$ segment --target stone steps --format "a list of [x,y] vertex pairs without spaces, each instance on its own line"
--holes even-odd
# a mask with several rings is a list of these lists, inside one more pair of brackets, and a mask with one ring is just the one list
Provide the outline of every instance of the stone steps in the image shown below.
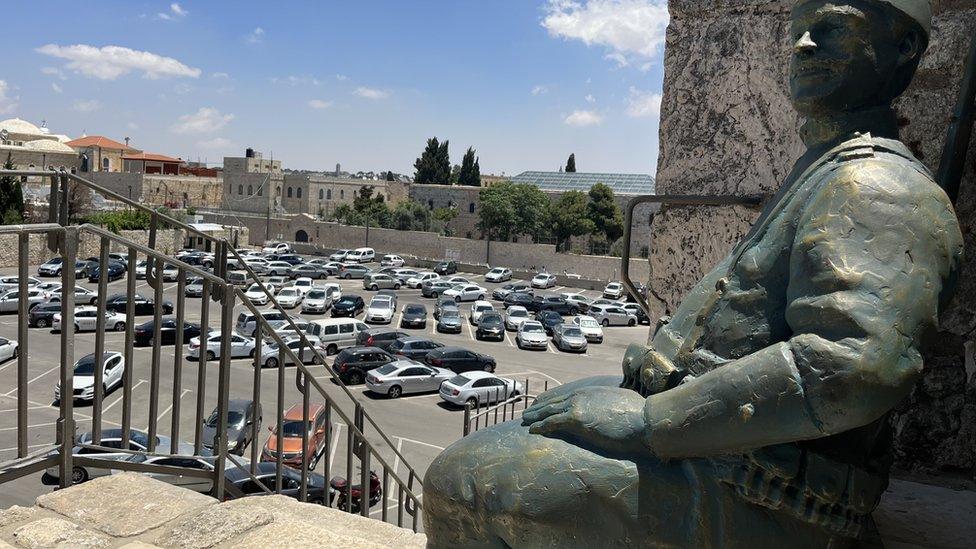
[[425,536],[397,526],[319,505],[305,504],[284,496],[251,497],[220,503],[214,498],[170,485],[136,473],[123,473],[99,478],[78,486],[39,496],[34,507],[13,507],[0,512],[0,549],[12,547],[35,548],[116,548],[135,549],[157,547],[167,549],[333,547],[377,548],[382,547],[422,548],[427,544]]

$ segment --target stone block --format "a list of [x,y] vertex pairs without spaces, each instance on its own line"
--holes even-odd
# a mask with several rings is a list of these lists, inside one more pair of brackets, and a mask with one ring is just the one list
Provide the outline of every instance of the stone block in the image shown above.
[[[137,540],[126,544],[119,547],[118,549],[162,549],[158,547],[158,546],[141,541]],[[1,546],[0,549],[4,549]]]
[[326,527],[301,521],[291,520],[281,520],[252,531],[232,544],[235,549],[289,549],[297,547],[316,547],[377,549],[389,547],[404,547],[393,543],[375,543],[355,536],[360,532],[348,532],[341,534],[336,532],[343,531],[330,524]]
[[31,519],[35,516],[36,512],[35,508],[28,508],[15,505],[7,509],[0,510],[0,528],[8,526]]
[[184,514],[199,510],[217,502],[214,498],[184,489],[135,473],[124,473],[99,478],[66,490],[61,490],[37,497],[37,505],[78,521],[112,536],[126,537],[135,536],[162,525]]
[[[259,505],[253,505],[251,501],[270,499],[265,497],[234,500],[218,505],[208,507],[200,512],[178,519],[164,528],[164,532],[155,540],[160,547],[204,549],[217,545],[255,528],[269,524],[275,520],[275,513]],[[290,501],[287,497],[282,499]]]
[[31,522],[20,527],[13,534],[14,539],[17,544],[28,549],[81,549],[108,547],[113,542],[110,538],[96,531],[83,527],[61,518],[48,517]]

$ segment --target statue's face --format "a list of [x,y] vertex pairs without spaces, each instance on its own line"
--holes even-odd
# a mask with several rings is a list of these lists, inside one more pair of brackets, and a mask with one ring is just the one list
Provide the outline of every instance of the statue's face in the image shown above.
[[794,8],[792,16],[792,36],[794,44],[790,70],[790,92],[795,108],[803,115],[814,115],[825,112],[841,112],[888,103],[892,98],[887,96],[886,85],[898,59],[898,46],[893,37],[890,13],[876,3],[862,0],[821,0],[805,2]]

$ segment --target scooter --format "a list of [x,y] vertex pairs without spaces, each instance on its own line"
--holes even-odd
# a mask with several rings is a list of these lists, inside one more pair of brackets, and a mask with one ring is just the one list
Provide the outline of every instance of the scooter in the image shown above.
[[[343,477],[337,476],[330,479],[330,505],[334,503],[334,507],[341,510],[346,510],[347,487],[348,481]],[[382,495],[382,489],[380,481],[375,472],[370,471],[369,492],[368,496],[369,502],[369,507],[371,507],[379,501]],[[360,505],[363,490],[361,485],[354,485],[351,489],[351,512],[355,514],[361,511]]]

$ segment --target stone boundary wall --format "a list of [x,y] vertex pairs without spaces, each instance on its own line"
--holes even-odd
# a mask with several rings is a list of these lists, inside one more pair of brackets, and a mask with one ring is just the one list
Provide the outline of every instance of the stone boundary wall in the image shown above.
[[[227,225],[243,225],[249,229],[249,243],[260,246],[267,240],[280,240],[294,242],[299,231],[304,231],[312,248],[326,250],[367,246],[374,247],[378,256],[387,253],[407,254],[416,258],[435,261],[447,258],[471,265],[500,265],[527,272],[534,272],[543,268],[557,276],[566,272],[579,275],[584,279],[604,282],[618,279],[620,274],[620,259],[615,257],[556,253],[553,245],[472,240],[453,237],[446,237],[433,233],[370,228],[367,245],[366,228],[319,221],[308,215],[299,215],[284,219],[269,219],[256,216],[204,213],[204,221]],[[645,259],[632,259],[630,269],[632,278],[637,281],[646,281],[649,262]],[[270,239],[265,235],[270,224]]]
[[[18,235],[0,235],[0,268],[15,267],[19,266]],[[172,255],[183,247],[184,233],[181,229],[157,231],[157,243],[155,249],[167,255]],[[43,234],[31,234],[29,240],[29,265],[34,266],[38,265],[57,255],[47,248],[47,236]],[[100,236],[90,233],[82,233],[81,239],[77,255],[80,259],[99,256]],[[120,237],[125,238],[140,245],[148,247],[149,232],[142,230],[124,230],[119,233]],[[120,244],[112,242],[110,246],[110,252],[125,252],[126,248]]]

